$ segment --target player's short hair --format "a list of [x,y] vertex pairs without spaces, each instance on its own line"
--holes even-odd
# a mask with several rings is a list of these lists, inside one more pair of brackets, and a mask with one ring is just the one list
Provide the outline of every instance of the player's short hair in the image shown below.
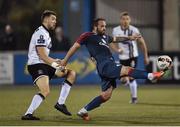
[[53,11],[49,10],[46,10],[42,13],[41,18],[42,23],[45,17],[48,17],[52,15],[55,15],[56,17],[56,13]]
[[120,18],[122,18],[124,16],[129,16],[129,13],[125,11],[120,13]]
[[98,26],[98,22],[101,21],[107,21],[103,18],[96,18],[98,19],[94,19],[93,23],[93,27],[97,26],[96,27]]

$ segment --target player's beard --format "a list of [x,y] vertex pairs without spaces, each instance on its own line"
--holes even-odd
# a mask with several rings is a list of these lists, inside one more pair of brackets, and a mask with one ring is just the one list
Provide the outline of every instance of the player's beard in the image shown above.
[[97,34],[102,35],[104,35],[105,34],[105,30],[100,31],[100,30],[97,29]]

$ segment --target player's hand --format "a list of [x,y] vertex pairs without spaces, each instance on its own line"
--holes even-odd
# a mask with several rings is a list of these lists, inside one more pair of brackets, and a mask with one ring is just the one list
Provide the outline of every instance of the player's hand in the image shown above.
[[117,53],[122,54],[123,53],[123,49],[121,48],[119,48],[117,52]]
[[58,70],[63,71],[61,72],[65,71],[66,67],[66,65],[65,61],[62,59],[63,60],[59,59],[58,62],[59,65]]
[[136,40],[142,37],[141,36],[140,34],[135,34],[131,36],[128,36],[128,39],[132,41],[132,40]]
[[61,65],[56,61],[55,61],[51,63],[51,66],[56,69],[60,69],[61,67]]
[[64,71],[66,69],[65,66],[62,66],[61,63],[62,60],[60,59],[56,59],[55,62],[54,62],[50,65],[55,68],[57,70]]
[[59,64],[61,64],[61,59],[56,59],[56,61],[55,62]]
[[60,65],[62,66],[66,66],[67,64],[67,62],[63,59],[62,58]]
[[58,69],[59,70],[63,72],[65,71],[66,67],[64,66],[59,66]]

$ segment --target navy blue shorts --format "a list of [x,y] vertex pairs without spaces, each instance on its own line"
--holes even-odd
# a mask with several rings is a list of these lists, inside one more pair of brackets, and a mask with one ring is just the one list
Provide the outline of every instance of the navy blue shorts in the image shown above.
[[112,86],[114,87],[112,88],[116,88],[116,79],[120,79],[120,73],[122,65],[118,64],[117,64],[113,61],[108,61],[98,64],[97,69],[98,67],[98,72],[101,78],[101,85],[102,91],[105,91]]

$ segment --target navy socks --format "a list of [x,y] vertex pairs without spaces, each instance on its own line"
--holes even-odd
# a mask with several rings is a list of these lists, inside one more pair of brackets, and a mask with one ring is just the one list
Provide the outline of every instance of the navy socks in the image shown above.
[[142,70],[132,69],[128,72],[128,76],[132,77],[136,79],[147,79],[148,77],[148,72]]
[[104,101],[102,97],[100,96],[98,96],[94,98],[90,103],[85,106],[85,109],[88,111],[92,110],[100,106]]

